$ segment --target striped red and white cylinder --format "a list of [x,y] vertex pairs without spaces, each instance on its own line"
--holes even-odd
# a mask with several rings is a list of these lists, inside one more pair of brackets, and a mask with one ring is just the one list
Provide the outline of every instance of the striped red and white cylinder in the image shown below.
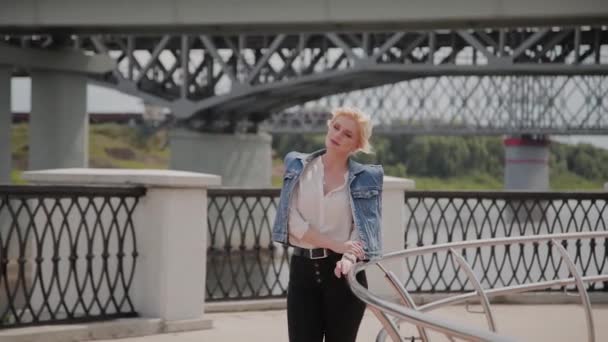
[[511,136],[504,139],[505,157],[504,185],[506,190],[549,190],[549,140],[547,136],[535,137],[522,136],[516,137]]

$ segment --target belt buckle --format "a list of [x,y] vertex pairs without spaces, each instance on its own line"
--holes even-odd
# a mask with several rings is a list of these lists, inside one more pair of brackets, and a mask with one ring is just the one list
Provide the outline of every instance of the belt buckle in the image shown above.
[[314,256],[313,253],[314,249],[310,249],[309,252],[309,257],[311,260],[320,259],[326,258],[328,256],[327,251],[327,249],[323,248],[323,254],[320,256]]

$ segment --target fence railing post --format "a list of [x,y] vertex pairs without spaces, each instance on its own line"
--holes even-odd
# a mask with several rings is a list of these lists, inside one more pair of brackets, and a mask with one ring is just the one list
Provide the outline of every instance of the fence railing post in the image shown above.
[[[385,176],[384,181],[382,199],[382,232],[383,254],[395,251],[403,250],[405,247],[405,216],[404,191],[415,189],[415,181],[408,179]],[[397,295],[384,278],[384,274],[374,266],[367,271],[368,286],[373,293],[380,295],[395,296]],[[403,281],[406,275],[405,263],[401,260],[388,260],[384,265],[391,270]]]
[[209,326],[209,321],[203,319],[204,311],[205,290],[207,217],[207,190],[209,186],[219,185],[221,178],[215,175],[169,170],[143,170],[83,169],[61,169],[26,172],[25,178],[35,184],[90,185],[101,186],[140,185],[146,187],[146,195],[142,197],[133,214],[133,223],[135,230],[138,254],[136,263],[131,295],[135,309],[142,317],[159,318],[163,320],[166,331],[189,330],[203,328]]

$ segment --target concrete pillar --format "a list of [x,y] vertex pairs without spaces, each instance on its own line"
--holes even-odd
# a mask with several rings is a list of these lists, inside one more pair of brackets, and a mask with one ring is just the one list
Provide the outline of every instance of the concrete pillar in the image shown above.
[[[113,186],[141,185],[146,187],[146,193],[139,201],[133,215],[133,223],[138,252],[134,276],[130,294],[135,309],[142,317],[163,319],[164,332],[204,329],[210,327],[210,320],[203,319],[204,311],[205,293],[207,217],[207,187],[220,185],[221,178],[214,175],[168,170],[145,170],[89,169],[81,169],[34,171],[26,172],[23,177],[34,184]],[[88,254],[86,240],[82,239],[82,243],[75,247],[85,249],[77,254],[83,258]],[[76,228],[83,217],[70,218],[80,220],[70,224]],[[93,250],[93,255],[99,255],[103,250]],[[113,219],[108,215],[100,218],[109,221]],[[60,294],[56,291],[50,294],[56,297]],[[110,222],[106,222],[105,226],[109,228]],[[65,276],[60,272],[59,279]],[[52,246],[47,249],[53,252]],[[70,289],[66,293],[75,292]]]
[[536,138],[524,137],[509,137],[504,140],[505,150],[505,163],[504,184],[505,190],[534,190],[545,191],[549,190],[549,141],[547,137]]
[[11,97],[11,75],[12,69],[5,66],[0,66],[0,184],[5,183],[10,183],[10,175],[12,167],[11,152],[11,132],[12,120]]
[[[506,190],[533,191],[549,191],[549,139],[545,136],[538,137],[522,136],[520,137],[509,137],[504,139],[505,151],[505,176],[504,181]],[[527,201],[511,200],[506,212],[506,220],[517,226],[515,231],[533,232],[536,225],[544,229],[550,224],[539,224],[543,221],[552,222],[553,218],[547,216],[546,206],[550,205],[548,201],[537,201],[531,200]]]
[[[405,249],[405,232],[406,212],[404,202],[404,191],[415,189],[415,181],[408,179],[386,176],[384,178],[382,198],[382,232],[383,254]],[[367,272],[368,286],[371,292],[377,295],[394,298],[397,294],[384,277],[384,273],[376,267],[370,267]],[[403,284],[407,276],[406,265],[403,259],[394,259],[381,263],[397,275]]]
[[[0,184],[7,184],[11,182],[10,177],[12,167],[11,148],[11,131],[12,121],[11,98],[11,75],[12,69],[6,66],[0,66]],[[6,201],[3,208],[0,209],[0,231],[5,236],[13,224],[8,208],[12,203],[10,201]],[[6,274],[8,287],[14,290],[18,277],[18,267],[14,264],[7,264]],[[9,260],[14,260],[18,258],[19,246],[17,239],[11,239],[8,243],[4,242],[9,251],[7,256]],[[4,312],[8,306],[8,297],[5,291],[0,291],[0,312]],[[15,305],[20,308],[23,304],[23,291],[19,288],[16,293],[17,299]],[[29,276],[26,281],[30,280]]]
[[608,182],[604,184],[604,190],[607,190],[608,192]]
[[86,76],[79,74],[48,71],[31,71],[32,80],[31,111],[29,125],[30,129],[29,170],[59,168],[88,167],[88,116],[86,110],[87,99]]
[[170,146],[171,152],[170,165],[171,169],[217,174],[221,176],[224,186],[243,187],[271,187],[272,159],[271,136],[267,134],[204,134],[177,128],[170,134]]

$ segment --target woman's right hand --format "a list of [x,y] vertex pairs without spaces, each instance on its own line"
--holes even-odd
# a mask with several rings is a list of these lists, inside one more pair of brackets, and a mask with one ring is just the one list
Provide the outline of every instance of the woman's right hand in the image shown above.
[[363,248],[363,243],[359,241],[357,241],[349,240],[339,245],[341,246],[336,250],[334,251],[340,254],[350,253],[354,255],[359,259],[363,259],[365,255]]

